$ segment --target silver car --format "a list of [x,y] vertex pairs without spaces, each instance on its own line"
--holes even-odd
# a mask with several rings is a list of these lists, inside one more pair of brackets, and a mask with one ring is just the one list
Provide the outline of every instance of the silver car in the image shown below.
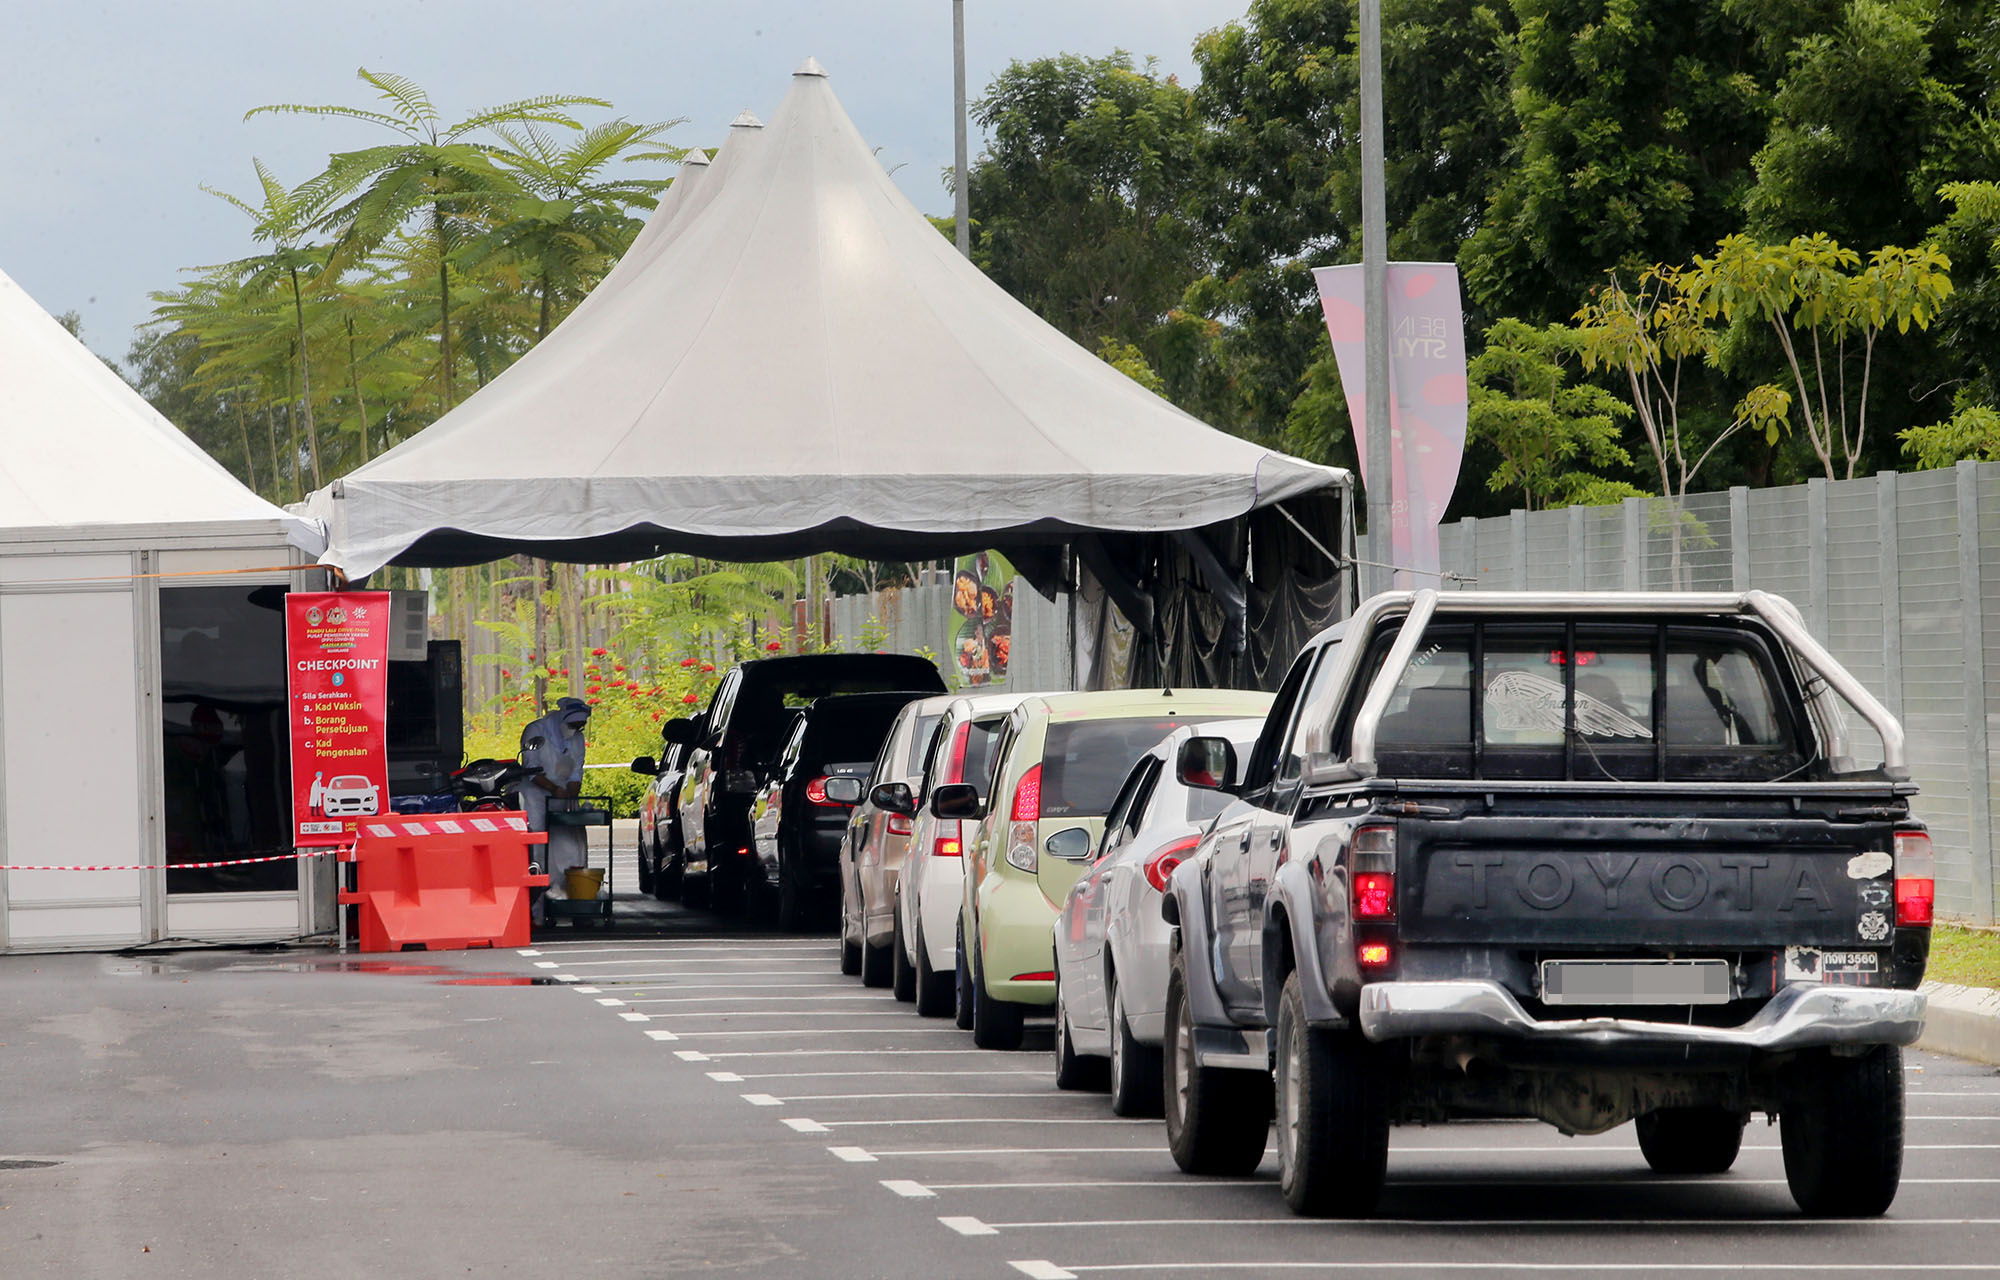
[[1196,735],[1228,738],[1246,760],[1265,722],[1260,719],[1238,719],[1177,728],[1137,761],[1112,804],[1099,852],[1067,897],[1055,923],[1057,1084],[1070,1089],[1101,1086],[1108,1072],[1113,1111],[1120,1115],[1158,1114],[1161,1101],[1161,1060],[1166,988],[1171,964],[1169,927],[1161,916],[1162,891],[1175,866],[1193,854],[1202,834],[1230,799],[1222,792],[1188,788],[1178,781],[1175,763],[1182,742]]
[[[853,810],[840,851],[842,971],[860,974],[867,986],[887,986],[891,978],[896,889],[915,819],[901,799],[920,790],[922,770],[936,728],[953,696],[939,695],[909,703],[901,710],[873,765],[862,802]],[[877,788],[901,783],[903,791],[883,793],[896,808],[876,804]],[[899,989],[898,998],[911,998]]]

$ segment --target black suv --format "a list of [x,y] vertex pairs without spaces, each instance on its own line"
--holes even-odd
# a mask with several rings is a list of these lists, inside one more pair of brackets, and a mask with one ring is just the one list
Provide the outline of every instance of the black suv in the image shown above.
[[689,902],[731,910],[745,904],[745,890],[758,880],[750,808],[783,751],[800,713],[818,699],[838,694],[908,691],[932,694],[947,691],[934,663],[910,654],[827,654],[757,660],[739,665],[724,677],[704,714],[693,721],[671,721],[662,735],[689,747],[678,805],[685,896]]

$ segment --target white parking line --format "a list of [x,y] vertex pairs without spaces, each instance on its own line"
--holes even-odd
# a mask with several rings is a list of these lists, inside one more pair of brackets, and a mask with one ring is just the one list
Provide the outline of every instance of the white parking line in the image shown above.
[[567,983],[576,983],[581,980],[573,974],[558,973],[553,975],[553,979],[558,982]]
[[[886,1028],[882,1027],[850,1028],[813,1027],[809,1028],[763,1028],[749,1030],[683,1031],[683,1038],[710,1037],[819,1035],[871,1035],[934,1034],[956,1034],[951,1028]],[[658,1018],[683,1016],[682,1015],[654,1015]],[[984,1050],[968,1050],[975,1053],[988,1053]]]
[[1165,1149],[1162,1144],[1139,1147],[984,1148],[878,1150],[870,1149],[876,1157],[979,1157],[995,1155],[1083,1155],[1106,1154],[1144,1154],[1158,1156]]
[[920,1056],[965,1055],[991,1056],[991,1051],[979,1049],[920,1049],[894,1048],[890,1049],[800,1049],[726,1052],[713,1055],[718,1058],[817,1057],[844,1056]]
[[828,1152],[844,1162],[857,1163],[876,1162],[876,1157],[863,1148],[848,1146],[833,1146],[828,1148]]
[[604,997],[596,1000],[596,1003],[602,1006],[609,1006],[614,1007],[623,1006],[626,1002],[622,998],[614,997]]
[[784,1106],[783,1101],[766,1093],[746,1093],[741,1095],[742,1099],[752,1105],[762,1107]]
[[[881,998],[866,996],[753,996],[727,995],[700,997],[639,997],[624,1002],[647,1005],[697,1003],[756,1000],[795,1003],[819,1003],[837,1000],[859,1001],[874,1005],[893,1003]],[[732,1010],[691,1011],[660,1015],[680,1017],[785,1016],[788,1011],[763,1009],[753,1010]],[[874,1016],[880,1009],[844,1010],[796,1010],[797,1016]]]
[[702,1062],[711,1060],[709,1055],[696,1050],[676,1050],[674,1055],[682,1061],[693,1062]]
[[677,1041],[680,1037],[671,1031],[663,1030],[649,1030],[645,1033],[649,1038],[659,1041]]
[[517,951],[517,955],[523,957],[532,957],[544,954],[540,950],[532,949],[522,949]]
[[598,994],[601,989],[596,986],[577,985],[566,988],[581,994]]
[[[1270,1179],[1244,1178],[1200,1178],[1185,1176],[1153,1179],[1062,1180],[950,1184],[944,1183],[925,1184],[934,1192],[959,1191],[1070,1189],[1152,1187],[1234,1187],[1255,1188],[1259,1195],[1269,1195]],[[1739,1181],[1731,1179],[1730,1185],[1741,1185]]]
[[781,1123],[799,1133],[826,1133],[830,1130],[824,1125],[809,1118],[801,1117],[784,1117]]
[[745,1078],[733,1072],[723,1071],[712,1071],[705,1074],[712,1080],[724,1083],[742,1083]]
[[885,1179],[880,1182],[885,1188],[900,1196],[907,1198],[935,1198],[935,1192],[922,1184],[911,1180]]
[[1045,1091],[1029,1092],[907,1092],[805,1095],[784,1097],[784,1101],[829,1100],[867,1100],[948,1098],[953,1099],[1018,1098],[1048,1099],[1059,1096]]
[[538,961],[533,966],[537,968],[548,969],[553,969],[561,967],[560,963],[555,961]]
[[812,990],[824,988],[853,989],[852,979],[835,978],[823,981],[775,983],[742,983],[723,981],[684,981],[689,978],[718,978],[726,976],[757,977],[788,977],[795,976],[785,971],[746,971],[739,974],[727,975],[711,973],[681,974],[666,972],[642,972],[593,975],[592,981],[604,985],[644,982],[650,979],[664,980],[647,984],[670,990]]
[[878,1069],[855,1071],[825,1071],[764,1073],[749,1075],[744,1078],[753,1079],[858,1078],[865,1077],[929,1077],[944,1076],[958,1078],[985,1078],[1003,1075],[1049,1077],[1053,1075],[1052,1071],[1034,1070],[980,1071],[975,1075],[960,1068],[944,1068],[904,1070]]
[[1026,1125],[1031,1124],[1149,1126],[1159,1126],[1161,1122],[1155,1119],[1114,1117],[958,1117],[954,1118],[932,1118],[834,1121],[829,1123],[837,1127],[882,1127],[987,1124]]
[[[1499,1228],[1600,1228],[1610,1226],[1625,1228],[1746,1228],[1801,1227],[1817,1231],[1828,1228],[1827,1220],[1801,1216],[1762,1218],[1553,1218],[1457,1219],[1368,1218],[1338,1223],[1290,1215],[1235,1218],[1129,1218],[1090,1220],[1051,1220],[989,1223],[993,1231],[1170,1227],[1245,1227],[1262,1229],[1277,1226],[1315,1227],[1329,1231],[1370,1232],[1379,1229],[1439,1228],[1487,1230]],[[1919,1219],[1884,1217],[1866,1220],[1865,1227],[1872,1232],[1888,1227],[2000,1226],[2000,1219],[1988,1218]]]
[[1724,1263],[1644,1262],[1358,1261],[1176,1261],[1058,1266],[1046,1260],[1015,1260],[1008,1265],[1036,1280],[1079,1280],[1081,1273],[1186,1270],[1313,1270],[1336,1271],[1375,1270],[1464,1272],[1704,1272],[1847,1272],[1851,1271],[2000,1273],[2000,1263],[1858,1263],[1735,1261]]
[[943,1216],[938,1219],[941,1224],[963,1236],[981,1236],[996,1235],[997,1231],[983,1223],[977,1217],[951,1216]]
[[631,1022],[647,1022],[652,1019],[648,1014],[632,1011],[626,1011],[619,1014],[621,1019]]
[[833,943],[808,939],[749,939],[718,939],[684,943],[638,943],[616,946],[589,943],[547,942],[541,944],[541,953],[571,955],[622,955],[697,952],[758,954],[776,950],[820,953],[829,960],[837,959]]

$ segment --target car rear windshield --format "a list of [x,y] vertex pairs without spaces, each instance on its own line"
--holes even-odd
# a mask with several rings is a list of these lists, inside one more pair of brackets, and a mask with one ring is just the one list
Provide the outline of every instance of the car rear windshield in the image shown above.
[[869,699],[852,703],[821,704],[807,713],[805,735],[800,747],[799,758],[810,766],[831,762],[872,761],[879,752],[903,704],[886,700]]
[[[1772,780],[1799,772],[1807,761],[1772,654],[1758,635],[1736,628],[1708,625],[1579,622],[1565,625],[1487,622],[1432,625],[1390,700],[1375,735],[1381,771],[1424,776],[1598,780]],[[1372,644],[1367,670],[1378,671],[1394,635],[1385,633]],[[1358,696],[1347,709],[1341,740],[1349,738]]]
[[1042,818],[1089,818],[1105,816],[1136,760],[1177,728],[1189,724],[1203,723],[1218,717],[1167,718],[1150,716],[1054,722],[1048,725],[1042,762],[1041,813]]

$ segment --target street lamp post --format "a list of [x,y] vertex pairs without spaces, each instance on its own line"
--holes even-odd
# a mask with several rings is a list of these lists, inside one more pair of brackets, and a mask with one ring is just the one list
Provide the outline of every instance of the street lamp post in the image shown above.
[[952,0],[955,109],[954,114],[954,189],[955,239],[958,252],[970,258],[966,84],[965,75],[964,0]]
[[1375,563],[1363,577],[1377,592],[1393,586],[1391,541],[1393,467],[1390,404],[1390,348],[1386,300],[1387,263],[1381,55],[1381,0],[1360,0],[1360,84],[1364,346],[1364,440],[1367,475],[1368,558]]

